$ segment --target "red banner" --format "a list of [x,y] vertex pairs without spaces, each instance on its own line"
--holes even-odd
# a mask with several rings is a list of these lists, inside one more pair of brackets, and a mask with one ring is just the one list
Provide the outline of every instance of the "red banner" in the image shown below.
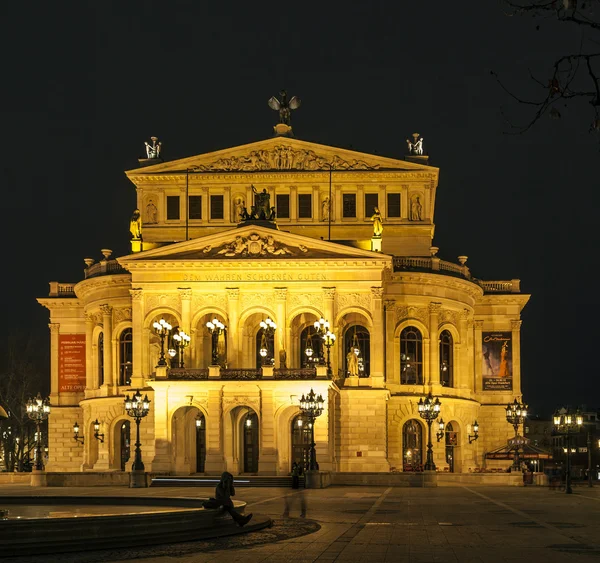
[[85,334],[59,334],[59,365],[58,392],[81,392],[85,390],[86,382],[86,339]]

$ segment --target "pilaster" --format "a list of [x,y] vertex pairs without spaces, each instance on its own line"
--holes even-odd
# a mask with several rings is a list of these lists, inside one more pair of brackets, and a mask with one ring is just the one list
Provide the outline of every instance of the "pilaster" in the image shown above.
[[[191,332],[190,328],[191,322],[191,306],[192,292],[191,288],[177,288],[180,296],[182,321],[181,320],[182,329],[185,333],[191,336]],[[196,367],[190,364],[190,351],[192,347],[191,345],[184,349],[184,364],[189,367]]]
[[227,366],[233,368],[238,367],[239,363],[239,345],[240,341],[239,332],[239,296],[240,292],[239,288],[226,288],[227,294],[227,309],[228,313],[227,340]]
[[474,389],[476,393],[480,393],[482,390],[482,340],[483,320],[474,320],[473,328],[474,348],[474,374],[475,378],[474,385]]
[[261,417],[260,421],[261,437],[259,464],[259,474],[275,474],[277,469],[277,451],[275,441],[274,414],[273,393],[273,389],[263,389],[261,392]]
[[58,400],[59,394],[58,390],[59,368],[59,343],[60,323],[49,323],[48,326],[50,330],[50,376],[51,374],[50,402],[54,405],[58,404]]
[[287,287],[276,287],[274,288],[276,307],[276,320],[277,328],[276,332],[274,356],[275,358],[275,366],[282,369],[280,354],[281,350],[285,350],[287,356],[288,352],[286,348],[286,315]]
[[130,289],[130,293],[132,300],[132,316],[133,338],[132,349],[133,355],[132,364],[132,374],[131,383],[133,387],[144,387],[143,381],[145,368],[144,365],[144,340],[147,348],[149,345],[149,331],[145,330],[143,326],[143,309],[144,297],[142,289]]
[[513,393],[516,395],[521,395],[521,377],[520,338],[520,334],[522,322],[521,320],[511,320],[512,340],[512,358],[513,380]]
[[394,334],[395,326],[395,311],[396,303],[392,300],[385,300],[384,304],[385,326],[385,337],[386,341],[385,345],[386,349],[385,360],[386,381],[389,383],[398,383],[394,370],[395,346],[395,338]]
[[383,287],[371,287],[371,303],[373,323],[373,336],[371,339],[371,371],[370,375],[372,387],[383,387],[384,381],[385,344],[383,336],[384,332],[384,321],[383,303],[382,299],[383,295]]
[[85,391],[86,393],[93,388],[98,387],[95,383],[95,373],[93,360],[94,352],[93,332],[94,330],[94,318],[91,314],[86,314],[85,317],[86,343],[86,387]]
[[439,314],[442,306],[441,303],[431,302],[429,305],[429,329],[430,339],[429,362],[429,383],[431,386],[432,393],[439,394],[441,390],[439,354]]
[[222,426],[222,391],[219,389],[209,389],[208,394],[207,409],[206,446],[207,450],[205,464],[205,472],[208,474],[220,474],[225,468],[225,462],[223,454],[223,449],[221,441]]
[[103,315],[104,351],[104,381],[109,395],[114,393],[117,387],[118,382],[116,379],[114,372],[115,372],[113,364],[113,347],[114,345],[112,335],[113,331],[112,314],[112,308],[109,304],[104,304],[99,307]]

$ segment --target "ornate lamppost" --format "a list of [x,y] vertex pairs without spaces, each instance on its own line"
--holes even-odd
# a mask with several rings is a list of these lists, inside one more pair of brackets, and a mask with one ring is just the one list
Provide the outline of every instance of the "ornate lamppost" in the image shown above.
[[318,470],[319,466],[316,459],[316,455],[314,433],[314,423],[316,418],[322,414],[324,407],[324,400],[320,393],[317,397],[312,388],[306,396],[303,394],[300,400],[300,407],[303,416],[308,422],[310,429],[310,439],[311,441],[309,453],[309,470]]
[[273,358],[269,356],[268,338],[272,337],[277,327],[276,323],[269,317],[265,320],[260,322],[260,326],[262,330],[261,341],[261,347],[259,351],[260,354],[263,359],[263,365],[269,365],[272,361]]
[[520,471],[521,465],[519,454],[520,447],[526,444],[527,440],[519,436],[519,426],[524,423],[527,416],[528,405],[520,402],[515,398],[513,403],[509,403],[506,407],[506,421],[513,425],[515,436],[508,443],[514,448],[515,452],[513,467],[513,471]]
[[330,358],[330,348],[334,345],[336,338],[335,334],[328,329],[327,328],[327,332],[322,336],[324,344],[327,350],[327,363],[326,361],[327,369],[327,374],[330,379],[332,376],[332,372]]
[[570,435],[579,433],[583,423],[583,418],[578,409],[575,413],[570,413],[568,408],[564,408],[555,412],[553,416],[554,434],[565,436],[566,450],[566,462],[565,485],[565,491],[568,495],[572,493],[571,480],[571,452]]
[[38,471],[44,471],[44,466],[42,458],[42,449],[41,444],[42,440],[41,423],[47,419],[51,410],[49,398],[42,399],[41,395],[38,391],[36,398],[29,398],[29,399],[26,405],[26,410],[28,417],[36,423],[36,458],[34,468]]
[[[317,336],[322,337],[329,331],[330,327],[330,322],[321,317],[318,321],[315,321],[313,325]],[[325,364],[325,359],[323,355],[323,347],[321,347],[320,351],[319,364]]]
[[305,354],[307,359],[307,364],[306,362],[307,367],[310,367],[312,362],[312,357],[314,353],[314,351],[312,341],[312,336],[309,329],[308,337],[306,343],[306,347],[304,351]]
[[431,426],[433,421],[436,420],[440,412],[441,404],[438,397],[434,399],[430,391],[425,399],[421,398],[418,403],[418,410],[420,417],[426,421],[428,428],[428,438],[426,460],[424,468],[427,471],[435,471],[436,467],[433,458],[433,448],[431,432]]
[[175,344],[176,350],[179,357],[179,367],[184,369],[184,351],[189,345],[192,338],[183,331],[184,330],[179,329],[177,333],[173,335],[173,339]]
[[211,361],[212,365],[218,365],[218,339],[221,334],[223,334],[227,327],[216,317],[211,321],[206,322],[206,326],[210,333],[212,337],[212,359]]
[[139,389],[131,398],[127,395],[124,402],[126,413],[131,417],[135,419],[136,427],[136,432],[135,455],[132,467],[132,476],[131,487],[145,487],[145,477],[141,477],[144,473],[145,468],[142,460],[140,436],[140,423],[143,418],[148,415],[150,404],[147,394],[143,399]]
[[169,334],[172,329],[172,326],[162,318],[157,322],[153,322],[153,327],[160,338],[160,353],[159,360],[157,366],[167,366],[165,355],[164,345],[165,337]]

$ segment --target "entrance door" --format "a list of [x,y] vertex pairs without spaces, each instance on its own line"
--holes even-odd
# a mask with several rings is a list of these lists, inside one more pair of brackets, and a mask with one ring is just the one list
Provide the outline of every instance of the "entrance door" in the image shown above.
[[244,473],[254,473],[258,472],[259,442],[258,438],[259,434],[258,429],[258,417],[253,411],[249,411],[247,415],[242,420],[243,427],[242,431],[243,435],[243,468]]
[[301,415],[297,415],[292,421],[291,432],[291,463],[295,462],[299,464],[303,471],[308,469],[309,463],[310,441],[310,429],[307,422],[302,419]]
[[201,413],[195,421],[196,428],[196,473],[205,473],[206,447],[206,429],[205,418]]
[[125,471],[127,461],[130,459],[130,421],[127,420],[122,423],[120,431],[120,470]]
[[455,431],[451,422],[446,425],[445,434],[445,452],[446,462],[449,467],[449,472],[455,472],[455,449],[458,444],[458,433]]

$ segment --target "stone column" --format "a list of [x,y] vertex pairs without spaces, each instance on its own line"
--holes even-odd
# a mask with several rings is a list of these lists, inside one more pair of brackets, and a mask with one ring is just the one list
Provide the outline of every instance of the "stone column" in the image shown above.
[[396,341],[394,333],[395,329],[396,315],[396,304],[394,300],[385,300],[385,337],[386,341],[385,346],[385,378],[387,383],[399,383],[398,379],[395,375]]
[[383,298],[383,287],[371,287],[371,306],[373,321],[373,330],[370,339],[370,356],[371,360],[370,365],[371,372],[370,374],[372,387],[383,387],[384,379],[385,345],[383,336],[384,332],[384,318],[382,296]]
[[90,314],[86,314],[85,317],[86,339],[86,395],[87,398],[87,392],[93,388],[98,387],[94,367],[93,355],[94,349],[93,335],[94,327],[94,317]]
[[[155,386],[152,406],[154,413],[154,456],[151,462],[151,468],[145,468],[154,472],[168,472],[172,470],[172,463],[173,457],[171,449],[171,440],[169,434],[169,423],[168,419],[169,405],[169,388],[165,385],[161,384]],[[135,424],[134,419],[131,419],[131,429],[132,445],[135,441]],[[132,457],[130,461],[133,461],[134,448],[132,447]],[[178,436],[181,440],[184,436]]]
[[[183,331],[191,337],[191,306],[192,292],[191,288],[178,288],[181,304],[181,313],[182,317],[181,322],[181,327]],[[184,350],[184,363],[188,368],[195,367],[195,365],[191,365],[190,352],[192,345],[190,341],[190,345]]]
[[259,455],[259,474],[263,474],[272,475],[276,473],[277,467],[277,450],[275,441],[273,393],[273,389],[262,389],[261,394],[260,438],[259,439],[260,446]]
[[114,344],[112,336],[113,329],[112,316],[112,308],[109,304],[104,304],[99,307],[103,315],[104,351],[104,383],[109,395],[115,391],[118,383],[113,364],[113,348]]
[[439,314],[442,306],[441,303],[431,302],[429,305],[429,327],[430,339],[429,362],[429,382],[433,394],[439,394],[441,391],[440,370],[439,349]]
[[[330,330],[336,335],[336,341],[330,350],[330,358],[332,374],[335,376],[337,373],[337,363],[336,359],[338,355],[337,352],[340,346],[344,347],[341,341],[341,335],[337,333],[337,328],[335,325],[335,312],[334,307],[336,288],[334,287],[323,287],[324,319],[330,322]],[[327,351],[325,349],[325,355],[327,355]]]
[[275,362],[275,367],[282,368],[280,360],[280,350],[286,350],[286,356],[289,352],[286,347],[286,311],[287,287],[278,287],[274,288],[276,307],[276,317],[275,321],[278,328],[275,332],[274,352]]
[[520,333],[522,322],[521,320],[511,320],[512,340],[512,354],[513,384],[512,388],[515,395],[522,395],[521,386],[520,352]]
[[55,405],[59,404],[58,398],[59,396],[59,343],[60,323],[49,323],[48,326],[50,330],[50,373],[51,377],[50,400],[51,404]]
[[469,335],[468,330],[468,324],[469,310],[464,308],[460,315],[459,328],[460,342],[455,343],[455,352],[454,371],[453,375],[454,379],[454,387],[459,388],[466,389],[470,387],[468,377],[471,372],[470,370],[468,353],[470,349],[468,339]]
[[475,361],[474,368],[475,384],[474,389],[476,393],[480,393],[482,390],[482,340],[483,320],[474,320],[474,355]]
[[144,386],[144,374],[145,370],[144,361],[149,361],[144,356],[143,352],[144,346],[144,339],[146,339],[146,349],[149,349],[149,332],[144,329],[143,325],[143,293],[142,289],[131,289],[130,293],[132,300],[132,372],[131,385],[138,388]]
[[205,472],[208,474],[220,474],[225,468],[225,462],[221,440],[222,426],[222,391],[219,389],[209,389],[208,393],[206,429],[206,449]]
[[238,367],[239,363],[239,357],[240,353],[239,348],[240,339],[239,330],[239,288],[226,288],[227,294],[227,309],[228,313],[227,338],[227,366],[233,368]]

